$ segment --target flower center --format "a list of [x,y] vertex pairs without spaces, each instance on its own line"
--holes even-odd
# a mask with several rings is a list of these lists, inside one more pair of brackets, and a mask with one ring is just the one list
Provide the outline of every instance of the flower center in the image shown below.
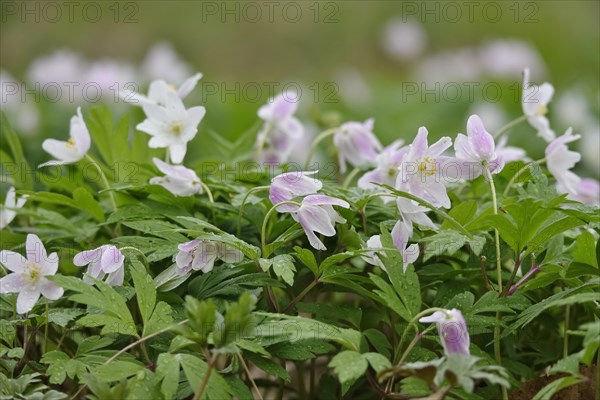
[[76,143],[73,137],[70,137],[66,143],[65,146],[70,149],[75,149],[76,147]]
[[177,91],[177,87],[173,84],[171,83],[167,83],[167,85],[168,89],[172,91],[172,92],[176,92]]
[[546,114],[548,111],[547,106],[543,104],[539,104],[537,108],[537,114],[541,116]]
[[424,157],[419,163],[418,167],[418,171],[428,176],[431,176],[435,174],[437,169],[436,163],[434,158],[430,157]]
[[24,271],[22,272],[21,277],[23,281],[31,285],[36,285],[42,275],[41,268],[36,262],[28,261],[25,265]]
[[175,135],[180,135],[182,130],[182,123],[180,122],[176,122],[171,125],[171,132]]

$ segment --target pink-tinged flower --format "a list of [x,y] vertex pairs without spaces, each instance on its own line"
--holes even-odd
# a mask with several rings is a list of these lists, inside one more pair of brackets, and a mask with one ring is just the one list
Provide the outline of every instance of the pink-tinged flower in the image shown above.
[[201,194],[203,191],[201,180],[194,171],[183,166],[177,166],[171,165],[157,158],[153,158],[153,162],[161,172],[165,174],[165,176],[151,178],[149,182],[152,184],[160,185],[176,196],[190,196],[196,194]]
[[9,293],[18,293],[16,308],[18,314],[23,314],[29,312],[34,306],[41,295],[50,300],[57,300],[63,295],[64,290],[46,278],[46,276],[52,276],[57,272],[59,261],[57,253],[53,253],[47,255],[45,247],[37,235],[28,233],[26,241],[26,247],[27,259],[18,253],[5,250],[0,252],[0,261],[6,268],[13,272],[0,279],[0,293],[4,294]]
[[105,279],[106,283],[113,286],[122,286],[124,279],[124,261],[125,257],[117,247],[113,245],[104,245],[95,249],[83,251],[75,255],[73,262],[76,266],[82,267],[87,265],[88,267],[83,277],[84,281],[93,285],[93,280],[89,277],[99,280]]
[[416,224],[422,227],[426,227],[435,230],[439,229],[427,215],[430,210],[427,208],[420,205],[415,201],[402,197],[398,197],[396,200],[397,206],[400,213],[401,217],[409,231],[409,238],[412,234],[413,228],[413,224]]
[[461,166],[461,178],[471,180],[483,175],[485,170],[485,165],[487,165],[491,173],[496,173],[500,172],[504,165],[504,161],[497,155],[493,136],[486,130],[479,116],[473,115],[469,117],[467,124],[467,135],[459,133],[455,139],[454,146],[456,153],[456,157]]
[[[408,150],[408,147],[402,147],[404,142],[401,140],[397,140],[383,149],[375,158],[376,168],[364,174],[358,181],[358,186],[367,189],[375,189],[379,191],[383,191],[385,190],[376,184],[385,184],[393,187],[395,185],[399,170],[399,167],[405,154]],[[383,197],[384,202],[390,201],[393,197]]]
[[369,119],[363,123],[355,122],[348,122],[343,124],[339,127],[334,135],[334,144],[337,148],[339,161],[340,170],[343,174],[346,170],[346,161],[355,167],[373,163],[382,147],[379,141],[372,131],[374,123],[373,119]]
[[[578,201],[585,204],[598,206],[600,202],[600,185],[598,181],[594,179],[588,178],[583,178],[580,182],[576,193],[571,193],[566,197],[572,200]],[[557,188],[560,193],[565,193],[566,191],[560,184]]]
[[530,158],[526,156],[526,151],[522,148],[511,146],[506,146],[508,138],[505,134],[504,136],[500,137],[496,146],[496,153],[500,159],[501,159],[507,164],[514,161],[522,161],[526,162],[530,161]]
[[448,137],[444,137],[429,147],[427,138],[428,134],[426,127],[421,127],[399,166],[399,173],[397,178],[395,187],[399,190],[405,191],[426,201],[437,207],[449,208],[451,204],[447,194],[444,182],[447,172],[447,166],[452,162],[451,158],[442,156],[442,153],[447,149],[452,146],[452,140]]
[[419,255],[419,248],[417,244],[408,245],[408,241],[412,233],[412,227],[403,222],[404,221],[398,220],[391,232],[392,239],[395,246],[401,254],[403,259],[403,269],[405,273],[408,265],[414,263]]
[[292,217],[299,222],[306,234],[312,247],[319,250],[327,250],[324,245],[314,233],[315,231],[328,237],[333,237],[336,233],[334,223],[344,223],[347,221],[339,215],[333,208],[334,205],[349,209],[349,205],[346,201],[324,195],[315,194],[304,197],[300,206],[292,213]]
[[529,279],[540,270],[540,266],[532,266],[532,267],[518,282],[511,286],[507,294],[509,296],[515,293],[520,286],[521,286]]
[[[301,197],[317,193],[322,187],[322,182],[316,178],[310,176],[315,174],[319,171],[299,171],[295,172],[289,172],[280,174],[272,179],[269,191],[269,198],[274,205],[284,201],[289,201],[297,197]],[[298,207],[290,204],[284,204],[277,208],[277,212],[291,212],[297,210]]]
[[[409,263],[410,264],[415,262],[419,255],[419,249],[417,244],[408,245],[408,241],[410,234],[409,228],[401,221],[398,221],[392,231],[392,238],[394,245],[400,253],[403,259],[403,270],[405,273]],[[362,258],[368,263],[380,267],[382,270],[387,271],[376,251],[363,253]],[[369,249],[379,249],[383,248],[380,235],[370,237],[366,244]],[[387,256],[384,250],[377,251],[384,256]]]
[[548,119],[545,116],[548,111],[547,106],[554,94],[554,89],[552,85],[546,82],[538,86],[530,83],[530,73],[529,68],[525,68],[524,73],[524,77],[522,99],[522,108],[530,125],[537,129],[537,134],[548,142],[554,139],[555,135],[554,131],[550,128]]
[[242,252],[234,248],[223,243],[197,239],[178,245],[179,253],[175,256],[175,260],[179,274],[184,275],[192,270],[199,271],[206,273],[212,271],[214,266],[214,262],[220,259],[227,263],[238,263],[242,261],[244,256]]
[[17,209],[22,208],[24,205],[29,195],[22,195],[17,200],[16,193],[14,187],[11,187],[8,191],[5,199],[4,206],[0,211],[0,230],[3,229],[11,223],[17,214]]
[[255,144],[255,148],[257,152],[257,159],[262,162],[269,163],[279,163],[287,161],[296,144],[301,140],[304,134],[304,128],[298,119],[294,117],[297,107],[298,95],[292,91],[288,91],[280,94],[272,99],[258,110],[258,117],[264,121],[263,126],[259,132]]
[[470,339],[465,320],[459,309],[452,309],[451,310],[437,311],[430,316],[419,319],[420,323],[436,323],[439,336],[444,348],[444,352],[448,356],[451,354],[459,354],[469,356],[470,354],[469,348],[470,344]]
[[202,73],[197,73],[183,82],[178,88],[162,79],[156,80],[150,83],[147,96],[135,92],[131,90],[123,90],[120,96],[125,102],[140,106],[144,106],[151,104],[162,106],[167,106],[167,93],[176,93],[183,100],[196,86],[198,82],[202,77]]
[[68,141],[61,141],[53,139],[46,139],[42,144],[42,148],[51,155],[57,159],[38,165],[41,167],[52,165],[60,165],[77,162],[85,157],[91,145],[91,138],[88,130],[81,113],[81,109],[79,106],[77,110],[77,115],[72,117],[70,123],[70,137]]
[[577,194],[581,178],[569,170],[581,159],[581,155],[577,152],[569,150],[567,144],[574,141],[578,140],[581,136],[572,134],[572,128],[568,128],[564,135],[555,139],[547,146],[545,151],[547,166],[549,170],[556,180],[559,186],[567,193]]
[[147,117],[144,121],[137,125],[137,129],[147,133],[152,136],[148,144],[149,148],[168,148],[172,162],[178,164],[182,162],[185,156],[187,149],[187,143],[193,139],[197,132],[197,128],[204,116],[206,111],[204,107],[199,106],[186,109],[180,97],[174,92],[167,92],[165,107],[153,104],[147,104],[143,107]]

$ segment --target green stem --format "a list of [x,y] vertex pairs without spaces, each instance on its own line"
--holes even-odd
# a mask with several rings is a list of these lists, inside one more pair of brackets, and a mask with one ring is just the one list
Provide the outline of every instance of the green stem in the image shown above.
[[214,199],[211,191],[209,187],[203,182],[201,182],[201,186],[206,193],[210,202],[210,203],[214,204]]
[[44,341],[44,345],[43,349],[44,353],[47,351],[48,339],[48,332],[49,326],[48,328],[49,312],[49,303],[47,299],[45,301],[45,318]]
[[[500,239],[498,230],[494,229],[495,233],[496,267],[497,267],[498,291],[499,295],[502,295],[502,271],[500,247]],[[486,176],[489,182],[492,195],[493,211],[495,216],[498,214],[498,205],[496,191],[493,177],[489,169],[487,162],[484,166]],[[496,363],[500,366],[502,365],[501,349],[500,342],[500,327],[498,324],[494,329],[494,351]],[[508,394],[506,389],[503,385],[501,388],[503,400],[508,400]],[[501,321],[501,313],[497,311],[496,316],[498,323]]]
[[361,169],[357,167],[355,167],[346,178],[343,183],[343,188],[346,189],[350,184],[357,174],[361,172]]
[[398,365],[402,365],[406,360],[408,356],[412,350],[415,346],[421,339],[426,333],[432,330],[436,327],[435,325],[431,325],[422,332],[418,333],[407,347],[403,354],[398,363]]
[[[106,365],[110,363],[129,350],[137,345],[142,343],[150,339],[159,335],[167,332],[173,329],[173,324],[167,327],[153,333],[149,335],[145,336],[126,346],[111,357],[101,365]],[[69,400],[74,400],[88,385],[84,384],[79,389]],[[174,325],[182,325],[190,321],[186,319],[179,322]]]
[[85,158],[96,168],[98,172],[109,195],[113,210],[113,211],[117,211],[117,206],[115,197],[114,193],[111,189],[111,186],[105,174],[99,164],[88,154],[86,154]]
[[546,159],[544,158],[537,161],[533,161],[528,163],[524,166],[514,175],[513,176],[508,183],[503,193],[504,197],[508,195],[509,191],[516,181],[521,175],[523,173],[533,165],[538,164],[536,165],[541,165],[545,163]]
[[563,357],[565,358],[568,356],[569,352],[568,353],[569,348],[568,329],[569,331],[570,310],[570,306],[568,303],[566,306],[565,313],[564,328],[563,349]]
[[211,375],[214,368],[214,364],[218,355],[216,352],[208,361],[208,368],[204,376],[200,386],[198,390],[195,394],[193,398],[193,400],[197,400],[201,399],[205,391],[209,381]]
[[294,205],[300,208],[301,204],[294,201],[284,201],[279,203],[278,203],[271,207],[265,216],[262,226],[261,233],[261,239],[262,251],[263,257],[267,257],[268,255],[266,251],[266,231],[267,225],[269,218],[273,212],[275,212],[278,207],[287,204]]
[[240,237],[241,233],[241,223],[243,216],[243,212],[245,204],[247,200],[251,193],[256,192],[262,190],[266,190],[270,189],[270,186],[258,186],[251,189],[247,192],[246,193],[242,200],[239,211],[238,215],[237,226],[237,237]]
[[319,143],[328,137],[336,133],[339,128],[337,126],[336,128],[332,128],[324,131],[316,137],[312,144],[311,144],[304,167],[305,170],[309,168],[310,163]]
[[[398,353],[399,349],[401,349],[403,344],[410,329],[419,319],[427,315],[438,311],[442,312],[446,312],[448,310],[441,308],[437,307],[433,307],[425,310],[417,314],[408,324],[402,335],[399,343],[396,349],[394,359],[394,364],[398,364],[397,360],[399,355]],[[417,332],[418,334],[418,328],[416,328]]]
[[239,350],[238,349],[237,355],[238,359],[244,370],[247,377],[250,382],[252,387],[256,393],[258,400],[263,400],[263,398],[252,376],[250,371],[241,354]]
[[302,299],[309,293],[312,288],[313,288],[320,282],[318,278],[316,278],[297,296],[289,303],[283,311],[284,315],[286,313],[291,309]]
[[495,140],[499,137],[505,132],[527,119],[527,115],[523,115],[519,117],[508,123],[493,135]]

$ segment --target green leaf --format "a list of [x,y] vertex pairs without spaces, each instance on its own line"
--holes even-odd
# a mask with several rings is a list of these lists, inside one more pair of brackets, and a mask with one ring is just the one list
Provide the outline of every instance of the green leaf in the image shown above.
[[574,245],[573,250],[573,254],[575,261],[591,265],[597,268],[599,267],[597,258],[595,250],[596,246],[595,240],[593,235],[587,231],[583,231],[577,238]]
[[294,260],[292,256],[287,254],[283,254],[285,255],[280,255],[273,258],[273,270],[277,276],[281,278],[290,286],[292,286],[294,282],[294,273],[296,272],[296,268],[294,264]]
[[77,322],[93,322],[96,324],[87,326],[105,326],[110,331],[137,336],[136,326],[127,306],[125,298],[120,295],[110,286],[102,281],[91,278],[94,282],[95,286],[90,285],[77,278],[68,276],[57,275],[47,277],[65,289],[77,292],[71,295],[69,299],[76,302],[94,307],[105,312],[104,314],[88,314]]
[[534,396],[532,400],[545,400],[550,399],[558,392],[563,389],[577,384],[583,381],[584,378],[576,376],[566,376],[555,380],[545,386]]
[[105,382],[113,382],[133,376],[139,371],[145,368],[143,364],[137,362],[123,361],[116,360],[108,364],[101,365],[93,369],[93,374],[101,380]]
[[77,207],[83,211],[87,212],[95,219],[100,222],[104,222],[105,218],[104,211],[102,207],[86,189],[80,187],[73,190],[73,200]]
[[282,379],[287,382],[291,382],[291,378],[288,372],[280,365],[272,361],[271,359],[248,353],[245,353],[245,358],[251,362],[257,367],[264,371],[268,374]]
[[156,305],[154,309],[150,318],[144,328],[144,335],[146,336],[165,328],[173,323],[173,319],[172,315],[173,311],[170,305],[160,300]]
[[312,251],[308,249],[303,248],[296,246],[294,248],[296,257],[305,265],[310,269],[314,276],[318,276],[318,265],[314,255]]
[[368,367],[368,361],[359,353],[355,351],[343,351],[335,356],[330,362],[328,366],[334,368],[334,372],[338,375],[339,380],[346,390],[358,379],[364,375]]
[[351,329],[344,329],[312,319],[296,316],[292,316],[283,314],[260,312],[253,313],[258,316],[262,316],[266,318],[256,329],[256,336],[264,338],[277,338],[281,341],[295,342],[305,339],[321,339],[333,341],[340,344],[348,349],[356,351],[360,348],[361,333]]
[[147,324],[155,305],[156,299],[156,291],[153,280],[147,272],[143,264],[134,257],[129,257],[130,270],[134,283],[137,301],[144,324]]
[[176,356],[170,353],[161,353],[158,358],[157,362],[156,371],[157,379],[162,380],[161,387],[161,391],[165,399],[170,400],[175,396],[179,383],[179,369],[180,371],[179,361]]
[[[183,370],[191,388],[197,393],[200,387],[201,382],[208,370],[208,366],[206,362],[192,355],[186,354],[177,354],[176,357]],[[209,379],[202,399],[226,400],[231,399],[232,392],[227,383],[218,372],[213,371]]]
[[365,353],[361,356],[366,359],[374,370],[378,373],[383,370],[392,367],[391,362],[384,356],[380,354],[376,353]]
[[503,333],[506,336],[527,325],[543,312],[553,307],[564,305],[590,302],[597,301],[598,297],[597,291],[600,287],[600,278],[595,278],[578,287],[568,289],[551,296],[539,303],[534,304],[526,309],[520,314],[518,319]]
[[231,246],[239,250],[247,257],[253,260],[259,260],[261,252],[259,248],[253,245],[247,243],[233,235],[227,233],[219,234],[204,232],[203,233],[199,233],[196,239],[220,242]]
[[252,328],[254,328],[254,319],[252,313],[256,304],[256,297],[245,291],[240,297],[237,303],[230,304],[227,308],[223,324],[217,324],[214,334],[214,342],[217,347],[223,347],[230,343],[235,342],[235,340],[252,335]]

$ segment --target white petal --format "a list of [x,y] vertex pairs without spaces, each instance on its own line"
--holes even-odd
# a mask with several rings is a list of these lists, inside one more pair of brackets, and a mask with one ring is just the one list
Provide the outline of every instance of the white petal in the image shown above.
[[19,294],[17,298],[16,310],[18,314],[24,314],[32,310],[40,296],[40,291],[36,288],[25,287]]
[[186,152],[186,145],[182,143],[178,142],[179,143],[174,143],[169,145],[169,150],[171,158],[174,163],[181,163],[183,160],[185,156]]
[[178,89],[177,92],[180,98],[185,98],[196,86],[198,82],[202,77],[202,73],[197,73],[183,82]]
[[[66,162],[75,162],[80,160],[83,156],[78,150],[75,146],[68,145],[68,142],[52,139],[46,139],[42,144],[42,148],[51,155],[55,158],[61,161]],[[48,165],[47,163],[41,165]]]
[[27,259],[20,254],[9,250],[0,251],[0,262],[9,270],[15,272],[23,272],[26,262],[27,264]]
[[29,260],[38,263],[43,263],[41,262],[48,259],[46,250],[43,244],[37,235],[33,234],[28,234],[26,240],[26,252]]
[[63,288],[48,280],[43,277],[40,283],[40,288],[41,294],[45,297],[50,300],[56,300],[62,297],[64,290]]
[[40,262],[39,264],[41,268],[42,275],[53,275],[57,272],[59,264],[59,260],[57,252],[53,252]]
[[21,291],[26,284],[22,281],[21,273],[12,273],[0,279],[0,293],[4,294],[9,293],[17,293]]

